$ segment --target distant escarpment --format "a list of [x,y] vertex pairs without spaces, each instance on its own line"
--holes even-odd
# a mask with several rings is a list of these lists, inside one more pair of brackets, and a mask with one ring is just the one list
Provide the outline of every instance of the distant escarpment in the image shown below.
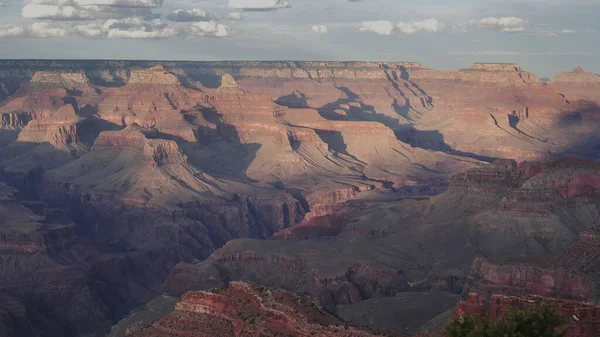
[[[0,248],[11,260],[5,261],[7,303],[20,302],[4,311],[33,327],[22,335],[55,330],[78,336],[103,333],[113,321],[163,291],[179,296],[187,292],[227,287],[232,281],[249,281],[305,293],[328,309],[361,307],[360,302],[407,295],[414,299],[434,290],[455,299],[468,281],[473,260],[537,256],[564,251],[584,232],[600,223],[598,165],[590,160],[598,158],[600,109],[586,86],[594,79],[577,71],[546,83],[514,64],[473,64],[469,70],[437,71],[415,62],[166,62],[144,61],[0,61],[0,69],[0,178],[12,188],[0,187],[0,203],[7,203]],[[583,83],[575,94],[561,90],[560,83]],[[422,321],[440,314],[424,303]],[[39,314],[37,302],[63,310]],[[57,304],[60,299],[75,306],[77,314]],[[58,326],[37,317],[57,317]]]
[[569,72],[561,72],[549,80],[547,84],[554,88],[559,92],[572,100],[583,100],[592,101],[596,103],[600,103],[600,96],[599,92],[600,84],[600,75],[589,72],[585,72],[583,68],[578,67]]

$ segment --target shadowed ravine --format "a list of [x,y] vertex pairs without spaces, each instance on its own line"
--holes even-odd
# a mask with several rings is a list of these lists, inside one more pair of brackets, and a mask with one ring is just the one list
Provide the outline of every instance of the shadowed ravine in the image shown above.
[[[442,72],[414,63],[344,62],[209,62],[0,60],[0,165],[0,335],[8,337],[192,336],[309,336],[404,336],[437,329],[462,307],[475,308],[501,296],[498,306],[535,295],[549,301],[571,301],[564,309],[597,302],[598,276],[592,271],[597,248],[595,234],[600,223],[600,167],[598,163],[600,112],[595,96],[600,80],[582,71],[564,72],[545,83],[516,65],[475,64],[469,69]],[[514,275],[524,269],[523,279]]]

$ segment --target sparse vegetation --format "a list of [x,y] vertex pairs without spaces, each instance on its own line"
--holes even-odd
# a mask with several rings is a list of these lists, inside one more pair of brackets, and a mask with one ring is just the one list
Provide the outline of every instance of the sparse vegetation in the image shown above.
[[448,337],[563,337],[568,333],[566,329],[560,328],[564,323],[563,319],[549,306],[545,305],[536,310],[520,310],[512,309],[500,320],[493,322],[487,318],[475,318],[468,316],[463,316],[454,320],[445,327],[445,336]]

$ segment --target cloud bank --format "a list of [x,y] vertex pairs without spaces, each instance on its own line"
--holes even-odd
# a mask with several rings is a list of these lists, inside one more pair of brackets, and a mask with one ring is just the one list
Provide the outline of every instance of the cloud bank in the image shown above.
[[0,25],[0,38],[15,37],[49,38],[59,37],[63,37],[68,35],[68,31],[62,27],[54,26],[48,23],[44,22],[38,22],[34,23],[27,27],[15,25]]
[[211,13],[199,8],[194,8],[189,10],[177,9],[167,16],[168,20],[179,22],[193,22],[208,21],[218,18],[215,14]]
[[245,19],[246,17],[246,15],[242,13],[236,12],[232,12],[227,15],[227,19],[230,20],[236,21]]
[[519,17],[503,17],[499,18],[493,17],[488,17],[486,18],[469,20],[466,24],[462,24],[463,26],[479,28],[495,29],[504,32],[522,32],[527,31],[527,21]]
[[160,19],[146,21],[141,18],[129,18],[120,20],[112,19],[108,20],[103,23],[96,23],[74,27],[74,31],[81,36],[89,38],[100,38],[104,37],[114,39],[162,39],[176,36],[178,33],[177,27],[163,23]]
[[419,32],[437,32],[441,31],[445,28],[444,24],[439,22],[435,19],[429,19],[425,20],[419,21],[399,22],[397,26],[400,31],[405,34],[413,34]]
[[92,20],[120,19],[134,16],[151,18],[153,15],[151,9],[162,6],[162,0],[27,0],[21,12],[22,17],[30,19],[57,20],[69,21]]
[[229,0],[229,8],[244,10],[272,10],[284,8],[290,8],[291,6],[287,1],[277,0]]
[[183,33],[184,31],[186,37],[190,38],[209,37],[229,37],[233,36],[233,30],[228,26],[223,24],[219,24],[213,21],[207,22],[197,22],[189,25],[183,28]]
[[24,36],[25,34],[25,30],[22,26],[10,25],[0,25],[0,38],[9,37],[15,37]]
[[324,25],[314,25],[313,27],[312,25],[312,30],[314,33],[324,35],[328,33],[328,28]]
[[381,35],[387,36],[391,35],[393,30],[394,30],[394,26],[391,22],[387,21],[364,21],[359,24],[359,31],[364,32],[372,32]]

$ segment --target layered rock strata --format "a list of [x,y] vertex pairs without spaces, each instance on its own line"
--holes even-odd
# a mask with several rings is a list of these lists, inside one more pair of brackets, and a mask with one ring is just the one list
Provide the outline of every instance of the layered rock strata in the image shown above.
[[[326,312],[308,298],[286,291],[233,282],[226,290],[210,292],[190,292],[185,294],[175,308],[174,312],[162,318],[147,328],[131,335],[136,337],[149,336],[193,336],[197,337],[212,336],[255,336],[259,334],[263,336],[279,336],[283,335],[298,336],[323,336],[367,337],[380,335],[350,326],[338,318]],[[400,334],[389,334],[389,336],[403,336]]]

